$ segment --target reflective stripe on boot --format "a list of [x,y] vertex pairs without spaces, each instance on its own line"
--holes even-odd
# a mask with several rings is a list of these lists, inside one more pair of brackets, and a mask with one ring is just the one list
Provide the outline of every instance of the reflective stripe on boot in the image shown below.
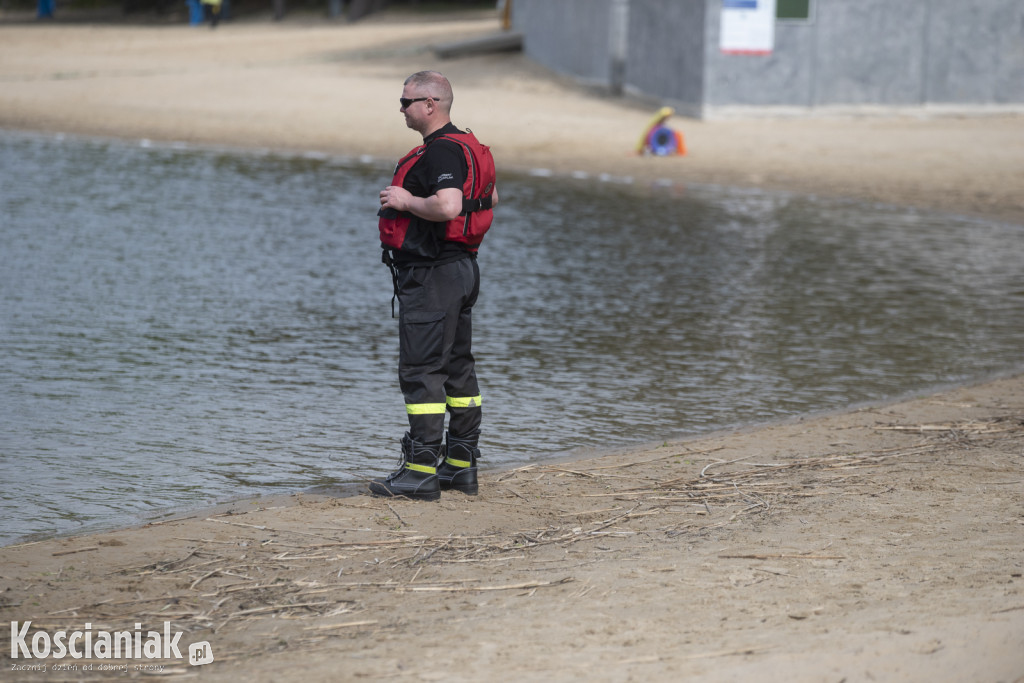
[[468,495],[475,495],[479,492],[476,461],[479,456],[479,451],[476,446],[477,436],[466,439],[455,438],[449,435],[444,462],[438,467],[437,474],[441,490],[456,490]]
[[441,444],[425,445],[414,441],[408,433],[402,438],[402,454],[399,468],[385,478],[372,480],[369,485],[370,493],[377,496],[402,496],[422,500],[438,500],[440,496],[440,488],[437,468],[435,465]]

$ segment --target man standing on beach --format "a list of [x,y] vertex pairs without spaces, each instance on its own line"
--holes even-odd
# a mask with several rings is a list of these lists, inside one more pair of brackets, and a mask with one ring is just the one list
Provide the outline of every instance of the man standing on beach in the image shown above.
[[[492,220],[492,206],[498,203],[493,160],[488,149],[470,132],[460,131],[450,120],[453,92],[447,78],[438,72],[424,71],[411,75],[405,82],[400,102],[407,126],[421,134],[424,142],[399,161],[391,184],[380,192],[379,228],[384,261],[390,268],[399,305],[399,378],[410,426],[402,441],[400,468],[385,478],[370,482],[372,494],[438,500],[442,489],[453,489],[472,495],[478,493],[477,464],[481,417],[481,399],[471,347],[472,336],[471,317],[481,283],[475,254]],[[442,443],[446,413],[450,414],[446,443]]]

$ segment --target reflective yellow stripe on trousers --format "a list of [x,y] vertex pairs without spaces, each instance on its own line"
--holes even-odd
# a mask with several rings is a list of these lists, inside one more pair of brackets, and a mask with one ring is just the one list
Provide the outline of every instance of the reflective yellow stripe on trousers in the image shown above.
[[421,404],[406,404],[406,410],[409,415],[419,415],[442,414],[446,412],[446,403],[423,403]]
[[447,397],[447,405],[454,408],[466,408],[481,407],[482,396],[478,395],[471,397]]

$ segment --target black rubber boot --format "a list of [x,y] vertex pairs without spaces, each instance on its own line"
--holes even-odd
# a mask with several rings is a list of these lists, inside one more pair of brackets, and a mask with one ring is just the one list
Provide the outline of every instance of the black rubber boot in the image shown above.
[[422,444],[413,440],[407,432],[402,440],[402,454],[399,468],[385,478],[372,480],[368,488],[372,495],[393,497],[402,496],[419,500],[437,500],[441,497],[436,465],[441,444]]
[[441,490],[456,490],[468,495],[474,495],[478,494],[477,461],[480,454],[477,446],[479,433],[467,438],[459,438],[448,435],[445,459],[437,469],[437,474]]

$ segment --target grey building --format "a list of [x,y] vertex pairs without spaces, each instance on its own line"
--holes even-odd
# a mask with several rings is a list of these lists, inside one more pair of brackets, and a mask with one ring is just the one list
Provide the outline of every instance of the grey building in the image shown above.
[[674,105],[681,114],[703,118],[756,108],[804,110],[877,107],[1024,110],[1024,0],[693,0],[512,0],[512,26],[523,35],[523,50],[533,60],[585,83]]

